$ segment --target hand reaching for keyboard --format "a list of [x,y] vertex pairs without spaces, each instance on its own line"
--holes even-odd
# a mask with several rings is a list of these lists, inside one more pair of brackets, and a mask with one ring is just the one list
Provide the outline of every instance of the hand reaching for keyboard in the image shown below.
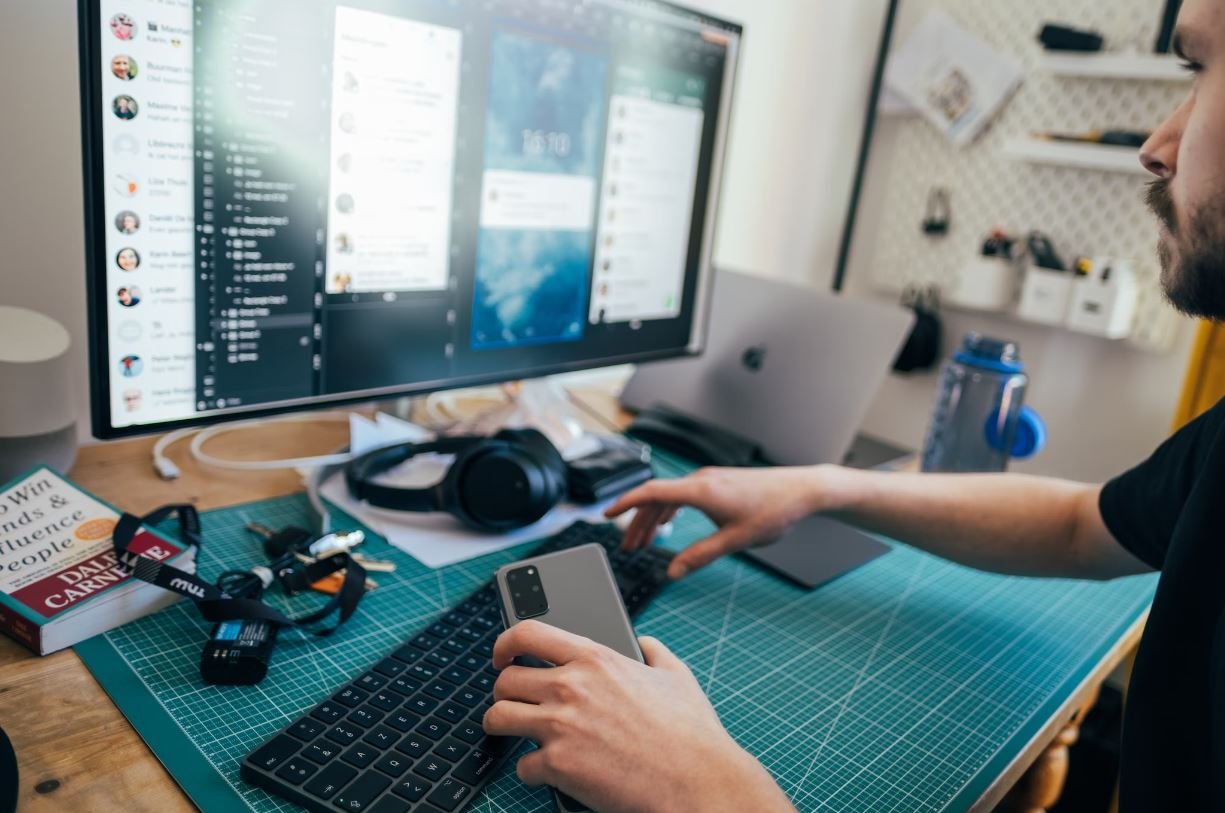
[[[646,666],[591,641],[537,621],[520,622],[498,638],[493,652],[494,666],[503,670],[494,687],[495,702],[483,719],[488,734],[529,737],[541,747],[519,759],[518,774],[527,785],[551,785],[597,811],[704,811],[725,810],[790,811],[794,810],[768,772],[732,740],[689,669],[655,638],[640,638]],[[554,668],[533,668],[511,665],[514,658],[526,655],[555,664]]]
[[635,550],[651,543],[657,527],[670,521],[680,508],[690,506],[701,511],[719,526],[719,531],[677,555],[668,570],[669,578],[678,579],[724,556],[744,549],[768,544],[777,540],[794,524],[819,509],[818,499],[820,492],[816,469],[799,467],[744,469],[707,468],[679,480],[654,480],[625,494],[605,512],[610,519],[636,508],[636,513],[624,537],[623,550]]

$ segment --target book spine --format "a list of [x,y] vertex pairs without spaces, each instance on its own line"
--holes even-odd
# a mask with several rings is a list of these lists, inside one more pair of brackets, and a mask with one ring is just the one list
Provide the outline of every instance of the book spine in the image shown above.
[[0,630],[28,648],[37,655],[42,653],[42,627],[26,618],[4,604],[0,601]]

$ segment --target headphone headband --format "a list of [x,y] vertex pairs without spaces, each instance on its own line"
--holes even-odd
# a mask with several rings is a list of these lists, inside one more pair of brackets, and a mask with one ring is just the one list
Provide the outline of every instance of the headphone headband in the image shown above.
[[345,480],[351,495],[376,507],[410,511],[445,511],[441,484],[423,488],[410,488],[380,485],[372,482],[372,478],[397,466],[416,456],[433,453],[446,454],[458,454],[485,440],[485,438],[472,436],[442,438],[424,443],[402,442],[374,449],[349,462],[345,469]]

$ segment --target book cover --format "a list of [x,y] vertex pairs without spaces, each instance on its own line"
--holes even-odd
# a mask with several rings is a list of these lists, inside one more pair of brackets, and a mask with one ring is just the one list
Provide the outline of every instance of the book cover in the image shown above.
[[[50,468],[41,466],[0,488],[0,629],[37,653],[45,655],[174,602],[178,596],[130,577],[118,566],[111,536],[120,512],[87,493]],[[191,569],[196,551],[143,528],[128,547],[137,554]]]

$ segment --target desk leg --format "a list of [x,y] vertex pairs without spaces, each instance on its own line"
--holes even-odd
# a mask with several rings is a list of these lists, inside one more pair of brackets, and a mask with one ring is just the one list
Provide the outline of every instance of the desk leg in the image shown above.
[[1042,813],[1058,802],[1065,785],[1069,763],[1069,748],[1078,740],[1080,724],[1096,702],[1101,686],[1095,688],[1082,706],[1012,789],[996,809],[996,813]]

